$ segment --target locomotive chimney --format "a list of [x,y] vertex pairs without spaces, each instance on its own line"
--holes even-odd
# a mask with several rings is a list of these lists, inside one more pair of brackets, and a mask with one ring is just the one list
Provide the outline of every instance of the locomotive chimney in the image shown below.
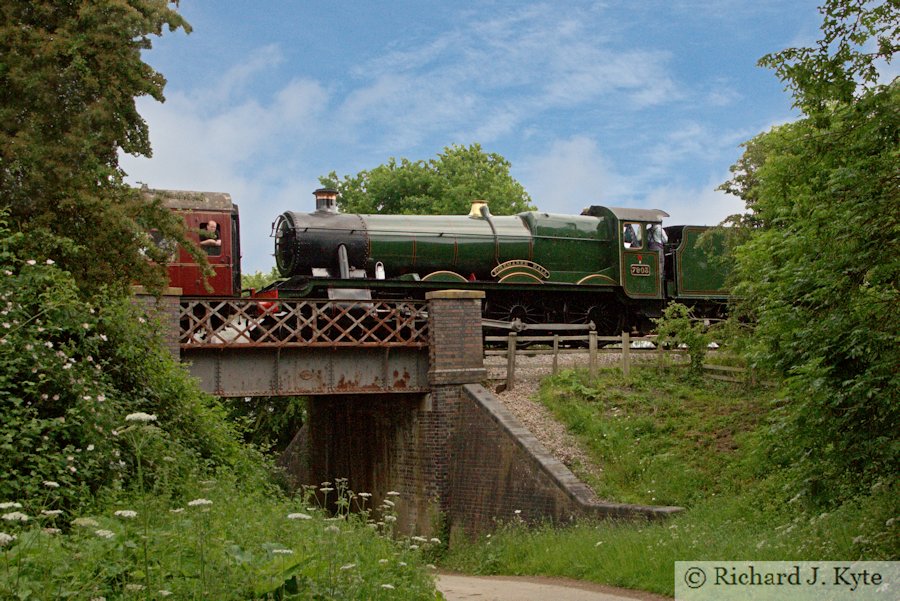
[[316,200],[316,211],[319,212],[338,213],[336,201],[337,201],[338,191],[331,188],[321,188],[314,191],[314,193]]
[[489,211],[487,201],[483,200],[473,200],[471,204],[470,212],[468,215],[469,218],[476,219],[483,219],[486,217],[485,212],[489,215]]

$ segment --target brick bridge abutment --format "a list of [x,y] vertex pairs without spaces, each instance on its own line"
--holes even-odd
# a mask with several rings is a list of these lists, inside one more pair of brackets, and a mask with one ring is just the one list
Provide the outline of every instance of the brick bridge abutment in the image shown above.
[[655,518],[668,516],[679,508],[638,506],[595,501],[591,491],[557,460],[480,384],[485,378],[481,326],[482,292],[449,290],[428,293],[430,394],[375,394],[315,396],[309,398],[308,421],[282,459],[296,483],[316,485],[346,477],[351,491],[371,493],[376,503],[394,490],[399,532],[429,536],[469,537],[493,529],[499,521],[519,520],[564,522],[579,518]]

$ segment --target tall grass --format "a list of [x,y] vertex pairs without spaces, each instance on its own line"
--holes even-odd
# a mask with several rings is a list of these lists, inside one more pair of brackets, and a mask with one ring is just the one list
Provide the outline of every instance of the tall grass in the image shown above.
[[246,490],[229,475],[196,482],[196,487],[177,498],[142,498],[130,493],[107,493],[93,513],[78,516],[37,514],[26,521],[3,521],[8,537],[16,537],[0,547],[0,597],[30,599],[155,599],[166,597],[177,599],[437,599],[421,550],[437,542],[392,538],[384,527],[389,506],[380,507],[381,526],[362,497],[344,489],[341,494],[356,511],[331,515],[322,510],[310,494],[290,499],[261,490]]

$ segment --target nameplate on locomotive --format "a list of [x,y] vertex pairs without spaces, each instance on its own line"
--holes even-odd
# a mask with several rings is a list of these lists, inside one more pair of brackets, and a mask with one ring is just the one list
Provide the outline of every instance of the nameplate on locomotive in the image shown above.
[[517,260],[509,260],[496,266],[491,272],[491,277],[496,277],[501,273],[514,268],[523,268],[532,270],[544,278],[548,278],[550,274],[548,270],[539,264],[528,260],[521,259]]
[[646,264],[630,264],[630,273],[632,276],[647,277],[651,275],[650,265]]

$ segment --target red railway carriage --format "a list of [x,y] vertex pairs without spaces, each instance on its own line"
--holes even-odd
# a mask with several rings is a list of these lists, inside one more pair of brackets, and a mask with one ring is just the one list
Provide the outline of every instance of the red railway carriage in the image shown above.
[[[183,296],[220,296],[224,297],[239,296],[241,291],[239,211],[228,193],[163,190],[154,190],[145,188],[142,192],[152,198],[159,199],[163,205],[183,217],[189,235],[206,252],[209,263],[215,272],[206,282],[209,287],[204,286],[199,266],[187,250],[179,246],[173,253],[167,266],[170,286],[182,289]],[[156,241],[162,245],[166,241]]]

